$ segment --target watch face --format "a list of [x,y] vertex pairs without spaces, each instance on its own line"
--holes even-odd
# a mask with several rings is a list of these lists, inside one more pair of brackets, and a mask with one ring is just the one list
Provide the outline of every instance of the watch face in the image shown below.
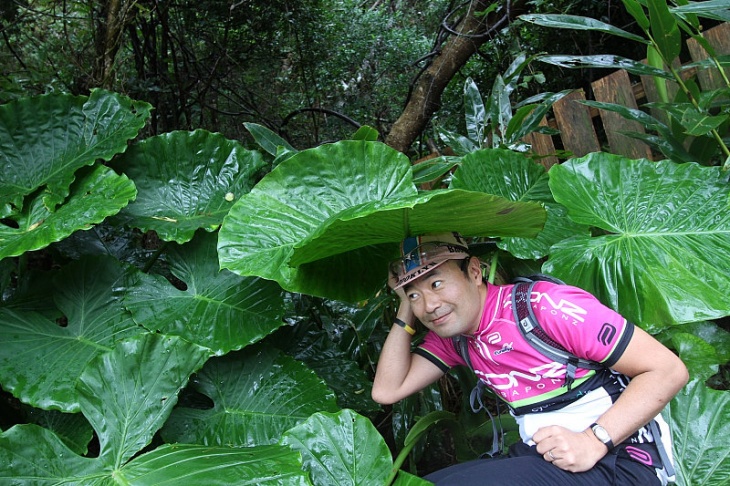
[[610,438],[606,430],[599,425],[595,425],[592,429],[597,438],[603,442],[606,442],[610,440]]

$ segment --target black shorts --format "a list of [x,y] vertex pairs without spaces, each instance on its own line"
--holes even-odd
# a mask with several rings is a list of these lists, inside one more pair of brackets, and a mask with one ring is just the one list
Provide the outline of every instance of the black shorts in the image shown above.
[[504,486],[587,486],[660,486],[661,482],[653,468],[629,459],[609,453],[603,458],[589,471],[578,473],[565,471],[544,460],[535,447],[519,442],[510,447],[510,454],[502,458],[480,459],[459,464],[434,472],[424,478],[440,486]]

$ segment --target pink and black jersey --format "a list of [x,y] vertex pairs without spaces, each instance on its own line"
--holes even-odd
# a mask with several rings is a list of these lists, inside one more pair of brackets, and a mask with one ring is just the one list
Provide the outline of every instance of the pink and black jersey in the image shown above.
[[[629,378],[609,369],[619,360],[633,335],[634,326],[619,314],[599,302],[593,295],[575,287],[538,281],[530,296],[530,304],[537,320],[547,336],[578,357],[602,363],[607,369],[596,371],[578,368],[570,391],[565,385],[567,366],[554,361],[532,347],[521,333],[515,322],[511,299],[512,285],[498,286],[489,284],[480,324],[476,333],[467,337],[470,361],[477,377],[504,400],[509,406],[518,423],[522,440],[533,445],[532,435],[544,426],[559,425],[576,432],[584,431],[610,407],[629,383]],[[454,366],[466,364],[452,341],[429,332],[414,352],[426,358],[445,372]],[[654,439],[648,427],[643,427],[617,447],[617,453],[654,467],[662,465],[653,443]],[[670,437],[667,424],[660,415],[655,418],[662,430],[662,436]],[[663,470],[656,470],[664,485],[668,481]],[[671,442],[667,448],[671,455]]]
[[[564,386],[566,366],[553,361],[535,349],[525,340],[515,322],[511,300],[512,286],[496,286],[489,284],[481,322],[475,335],[468,336],[469,353],[476,375],[508,403],[517,414],[541,411],[557,404],[573,401],[586,388],[582,385],[596,375],[594,371],[578,369],[571,394]],[[530,299],[535,316],[547,335],[577,356],[602,363],[610,368],[621,356],[633,333],[633,325],[619,314],[603,305],[591,294],[572,286],[538,282],[534,287]],[[416,351],[445,371],[454,366],[466,364],[450,339],[439,338],[435,333],[429,333]]]

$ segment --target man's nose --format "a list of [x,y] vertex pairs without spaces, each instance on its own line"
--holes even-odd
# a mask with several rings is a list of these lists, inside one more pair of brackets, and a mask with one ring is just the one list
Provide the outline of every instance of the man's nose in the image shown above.
[[426,292],[423,296],[425,307],[426,313],[432,313],[441,306],[441,302],[437,295]]

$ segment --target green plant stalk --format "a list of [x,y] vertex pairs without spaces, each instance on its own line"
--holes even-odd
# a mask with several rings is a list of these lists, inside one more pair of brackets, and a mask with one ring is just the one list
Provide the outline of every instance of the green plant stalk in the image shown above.
[[[405,445],[398,455],[395,460],[390,474],[384,483],[384,486],[390,486],[394,481],[397,475],[400,470],[400,468],[407,458],[410,452],[417,442],[418,441],[413,441],[412,443]],[[425,433],[427,431],[423,431],[419,436]]]
[[498,260],[498,252],[495,252],[492,256],[490,264],[490,270],[488,278],[488,282],[492,284],[494,284],[495,277],[496,275],[496,271]]
[[169,243],[168,241],[165,241],[155,252],[150,259],[145,265],[141,272],[148,273],[154,264],[167,247]]

